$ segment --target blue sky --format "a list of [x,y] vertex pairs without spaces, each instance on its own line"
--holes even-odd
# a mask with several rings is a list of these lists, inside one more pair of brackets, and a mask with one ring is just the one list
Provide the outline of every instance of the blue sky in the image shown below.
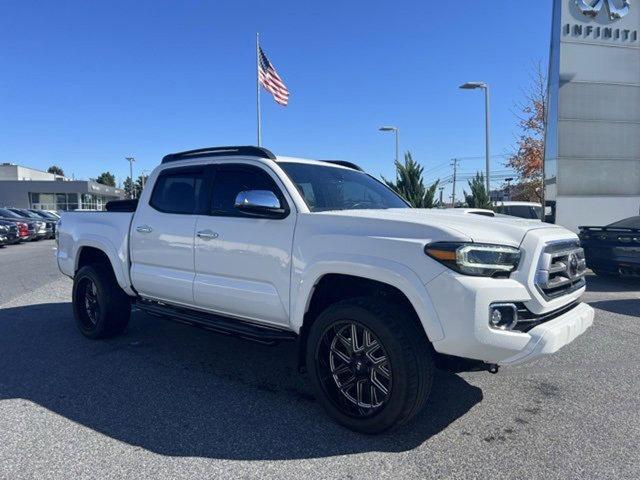
[[[547,62],[552,0],[523,3],[511,0],[407,1],[334,1],[312,2],[278,1],[151,1],[130,2],[28,1],[3,3],[0,25],[0,160],[45,169],[54,162],[77,178],[93,177],[108,169],[121,181],[129,172],[124,156],[136,156],[136,173],[154,168],[165,153],[204,146],[255,143],[255,32],[260,31],[263,48],[291,91],[290,106],[282,108],[263,92],[263,144],[277,154],[347,159],[360,164],[372,173],[393,177],[394,137],[376,130],[385,123],[400,126],[401,150],[410,150],[427,171],[427,178],[450,175],[449,160],[454,157],[474,157],[484,155],[483,97],[480,91],[462,91],[457,88],[463,81],[486,80],[492,87],[492,153],[505,154],[511,151],[518,132],[514,112],[535,61]],[[463,160],[461,170],[467,173],[483,167],[482,158]],[[501,158],[495,158],[494,169],[503,169]]]

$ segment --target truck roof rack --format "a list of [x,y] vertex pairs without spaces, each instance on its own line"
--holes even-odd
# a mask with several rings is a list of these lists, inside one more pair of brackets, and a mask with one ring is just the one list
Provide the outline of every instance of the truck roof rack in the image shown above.
[[274,160],[276,159],[275,155],[267,149],[261,147],[251,146],[223,146],[219,147],[210,147],[174,153],[164,156],[161,163],[163,164],[175,161],[197,158],[204,157],[241,156],[249,156],[269,159]]
[[338,160],[322,160],[325,162],[345,167],[360,171],[364,171],[361,167],[356,164],[353,163],[348,161]]

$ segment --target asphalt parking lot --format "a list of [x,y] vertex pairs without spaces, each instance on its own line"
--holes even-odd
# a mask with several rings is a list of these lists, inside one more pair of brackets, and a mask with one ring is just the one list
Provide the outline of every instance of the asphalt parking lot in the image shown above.
[[360,436],[330,422],[315,402],[304,380],[295,370],[293,346],[263,347],[135,313],[126,334],[114,340],[94,342],[83,338],[75,330],[69,301],[71,281],[57,273],[51,240],[0,249],[0,479],[97,478],[441,478],[640,479],[640,283],[590,276],[586,300],[597,309],[595,325],[585,334],[553,357],[528,365],[502,369],[498,375],[481,372],[457,374],[439,372],[430,403],[416,422],[392,433],[376,437]]

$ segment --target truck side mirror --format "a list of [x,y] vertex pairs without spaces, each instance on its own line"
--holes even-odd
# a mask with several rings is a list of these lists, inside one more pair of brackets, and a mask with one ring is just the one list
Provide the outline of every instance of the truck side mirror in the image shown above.
[[284,218],[289,213],[282,206],[280,201],[276,195],[271,191],[267,190],[249,190],[239,192],[235,200],[234,207],[238,210],[246,214],[266,218]]

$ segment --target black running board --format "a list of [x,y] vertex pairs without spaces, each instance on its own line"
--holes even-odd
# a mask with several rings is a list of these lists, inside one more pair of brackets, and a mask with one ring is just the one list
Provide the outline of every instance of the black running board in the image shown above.
[[224,334],[238,337],[255,342],[269,345],[273,345],[283,341],[291,341],[296,340],[298,336],[293,331],[257,324],[245,320],[227,317],[221,315],[210,313],[143,299],[138,299],[135,303],[136,307],[151,315],[164,317],[179,322]]

